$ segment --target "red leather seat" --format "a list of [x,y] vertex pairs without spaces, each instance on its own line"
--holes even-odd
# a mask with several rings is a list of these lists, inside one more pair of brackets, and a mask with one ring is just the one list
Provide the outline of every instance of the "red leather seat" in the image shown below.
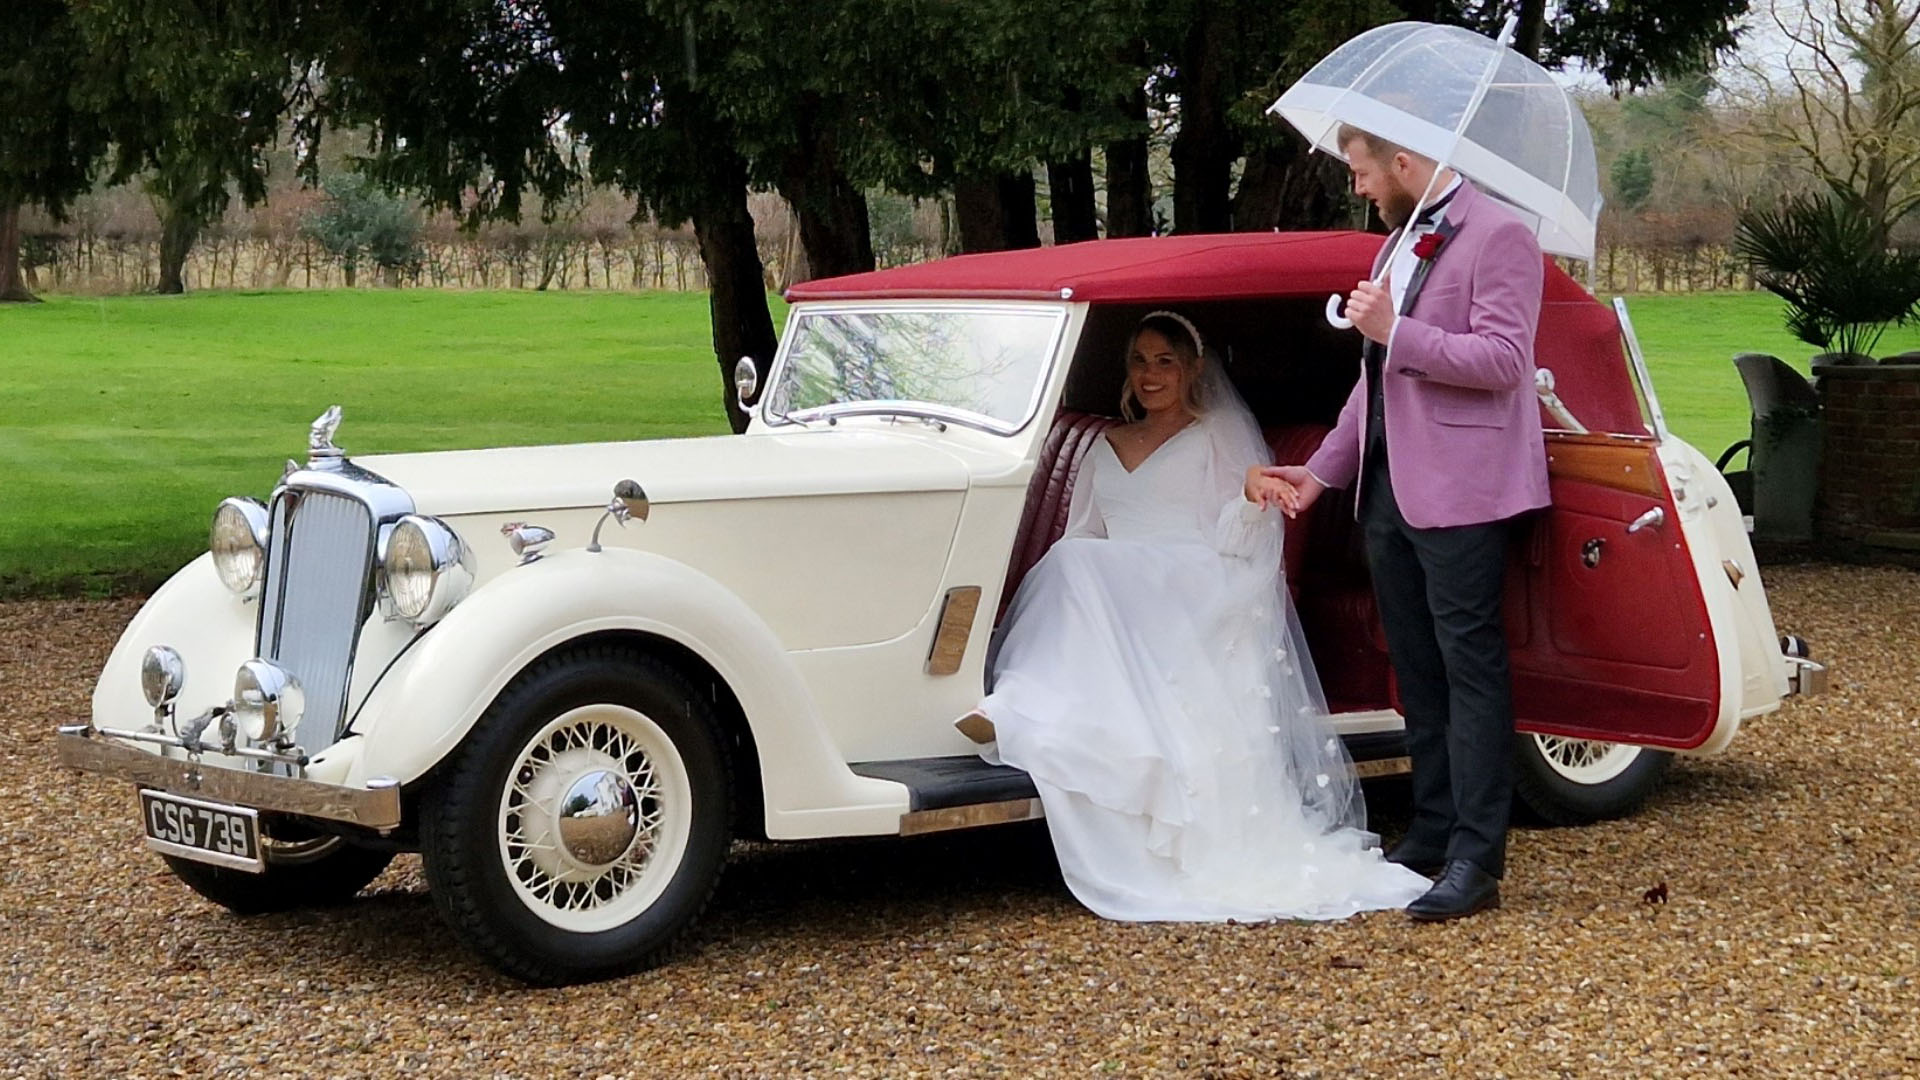
[[[1288,524],[1283,549],[1287,578],[1329,702],[1335,712],[1388,707],[1390,671],[1368,574],[1362,537],[1353,517],[1353,500],[1349,491],[1331,491],[1304,515]],[[1024,577],[1065,530],[1072,489],[1087,455],[1118,419],[1062,410],[1046,437],[1029,489],[1002,596],[1001,615]],[[1263,432],[1277,464],[1303,464],[1331,429],[1319,424],[1270,428]]]
[[1002,617],[1022,579],[1065,531],[1073,487],[1085,458],[1108,429],[1122,422],[1115,418],[1068,410],[1059,411],[1043,444],[1028,490],[1020,526],[1017,532],[1000,604]]

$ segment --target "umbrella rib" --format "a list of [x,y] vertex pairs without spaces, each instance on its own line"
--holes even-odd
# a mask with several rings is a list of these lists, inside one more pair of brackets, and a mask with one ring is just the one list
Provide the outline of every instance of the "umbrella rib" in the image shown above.
[[[1562,93],[1560,97],[1566,119],[1566,147],[1563,156],[1562,181],[1560,187],[1564,199],[1570,179],[1573,154],[1574,119],[1572,112],[1571,95]],[[1588,261],[1591,267],[1594,257],[1590,257]],[[1594,253],[1597,257],[1597,242]]]

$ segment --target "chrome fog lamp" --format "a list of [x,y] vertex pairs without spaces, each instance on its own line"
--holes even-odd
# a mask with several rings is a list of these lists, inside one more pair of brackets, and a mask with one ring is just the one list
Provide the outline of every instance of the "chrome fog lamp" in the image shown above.
[[304,690],[293,675],[272,662],[257,658],[243,663],[236,675],[231,714],[238,729],[247,739],[257,742],[279,739],[284,734],[297,730],[304,710]]
[[457,533],[436,518],[408,514],[397,523],[387,542],[384,569],[387,595],[394,612],[401,618],[426,626],[440,619],[469,592],[473,579],[470,558]]
[[246,600],[259,596],[264,576],[269,530],[269,515],[266,506],[256,499],[236,497],[222,500],[214,515],[210,532],[209,548],[215,570],[223,584],[232,592]]
[[184,662],[177,651],[167,646],[151,646],[144,655],[141,666],[141,683],[144,696],[150,707],[160,709],[171,704],[183,689],[185,673]]

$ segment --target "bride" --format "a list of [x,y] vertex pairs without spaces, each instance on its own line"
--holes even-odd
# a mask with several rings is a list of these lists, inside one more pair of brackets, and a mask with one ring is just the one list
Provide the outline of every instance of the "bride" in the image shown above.
[[1364,806],[1349,758],[1325,722],[1326,708],[1282,580],[1280,513],[1266,508],[1292,494],[1276,481],[1254,502],[1242,493],[1248,467],[1270,461],[1255,420],[1187,318],[1158,311],[1140,322],[1129,345],[1121,412],[1133,422],[1113,429],[1091,452],[1072,494],[1066,533],[1023,580],[1002,626],[990,695],[956,726],[983,745],[983,757],[1028,771],[1039,791],[1064,876],[1075,897],[1100,916],[1118,920],[1337,919],[1368,909],[1400,907],[1431,888],[1428,879],[1384,860],[1364,826]]

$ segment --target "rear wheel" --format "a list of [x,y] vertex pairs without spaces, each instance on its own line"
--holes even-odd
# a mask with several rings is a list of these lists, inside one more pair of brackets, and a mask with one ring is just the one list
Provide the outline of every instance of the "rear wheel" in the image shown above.
[[681,672],[659,658],[619,646],[591,646],[549,657],[515,681],[486,712],[423,804],[422,840],[425,872],[437,904],[457,936],[504,971],[529,982],[552,985],[604,977],[656,964],[703,909],[717,884],[729,840],[731,781],[709,701]]
[[394,852],[357,846],[340,837],[314,833],[309,835],[296,823],[262,829],[261,848],[266,864],[265,873],[254,873],[167,855],[161,856],[174,875],[202,896],[242,916],[331,906],[346,902],[376,878],[394,858]]
[[1521,732],[1515,741],[1515,789],[1525,807],[1550,824],[1574,825],[1627,815],[1640,807],[1656,787],[1671,763],[1671,753],[1628,745]]

